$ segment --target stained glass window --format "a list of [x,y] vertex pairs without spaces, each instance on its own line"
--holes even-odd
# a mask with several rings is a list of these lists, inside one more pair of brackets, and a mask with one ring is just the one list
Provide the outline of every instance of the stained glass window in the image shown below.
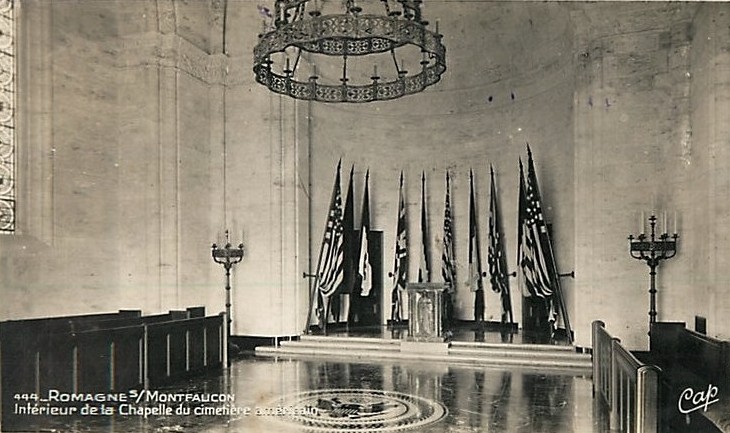
[[16,226],[16,190],[15,186],[16,174],[15,111],[15,61],[14,0],[0,0],[0,233],[14,233]]

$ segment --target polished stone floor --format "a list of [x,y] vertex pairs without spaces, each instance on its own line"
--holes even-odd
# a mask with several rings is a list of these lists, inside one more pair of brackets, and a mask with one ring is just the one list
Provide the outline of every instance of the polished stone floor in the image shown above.
[[[552,432],[601,433],[608,432],[606,416],[601,409],[594,408],[589,377],[511,368],[507,369],[394,362],[336,362],[325,360],[305,360],[261,358],[247,356],[235,361],[230,370],[219,376],[192,381],[185,385],[144,397],[137,406],[151,412],[148,416],[126,413],[107,416],[63,417],[52,424],[39,425],[27,431],[88,432],[198,432],[213,433],[236,432],[377,432],[406,431],[430,433],[453,432]],[[182,403],[174,399],[194,400]],[[223,400],[228,402],[195,400]]]

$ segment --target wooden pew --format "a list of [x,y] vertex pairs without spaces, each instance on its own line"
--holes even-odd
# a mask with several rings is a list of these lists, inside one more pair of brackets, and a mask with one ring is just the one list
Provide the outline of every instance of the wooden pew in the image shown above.
[[[669,425],[684,424],[692,428],[710,432],[715,431],[723,431],[730,432],[730,400],[730,342],[719,340],[686,328],[685,322],[656,322],[650,329],[650,351],[639,355],[661,367],[663,371],[661,378],[663,418]],[[696,405],[688,400],[690,390],[693,395],[700,391],[706,394],[715,389],[717,402],[689,413],[682,413],[679,409],[680,399],[685,411]]]
[[38,398],[45,398],[50,390],[71,393],[121,392],[169,384],[181,379],[219,370],[223,367],[223,315],[205,317],[204,307],[193,307],[183,311],[171,311],[166,314],[143,316],[138,312],[130,312],[6,322],[0,323],[0,349],[2,357],[0,384],[2,388],[2,431],[18,431],[28,429],[30,423],[43,421],[38,417],[12,415],[15,394],[34,395]]

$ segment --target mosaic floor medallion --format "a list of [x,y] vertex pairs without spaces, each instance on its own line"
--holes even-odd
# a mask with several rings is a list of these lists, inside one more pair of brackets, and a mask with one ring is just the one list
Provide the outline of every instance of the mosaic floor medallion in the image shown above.
[[275,417],[276,421],[302,428],[307,431],[346,432],[389,432],[421,427],[440,421],[447,413],[447,409],[441,403],[424,398],[399,392],[363,389],[324,389],[302,392],[281,397],[272,402],[272,406],[284,409],[284,416]]

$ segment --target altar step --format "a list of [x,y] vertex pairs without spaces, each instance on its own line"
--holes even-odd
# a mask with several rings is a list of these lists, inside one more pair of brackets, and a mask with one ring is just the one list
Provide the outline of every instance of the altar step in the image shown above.
[[534,344],[506,344],[452,341],[448,346],[440,345],[432,346],[429,351],[414,350],[413,345],[402,344],[402,340],[359,337],[314,336],[301,336],[299,340],[291,341],[282,341],[280,347],[264,346],[257,347],[255,352],[257,356],[335,358],[356,361],[370,361],[376,359],[411,360],[481,365],[579,370],[587,374],[592,370],[591,355],[577,352],[573,346],[544,345]]

